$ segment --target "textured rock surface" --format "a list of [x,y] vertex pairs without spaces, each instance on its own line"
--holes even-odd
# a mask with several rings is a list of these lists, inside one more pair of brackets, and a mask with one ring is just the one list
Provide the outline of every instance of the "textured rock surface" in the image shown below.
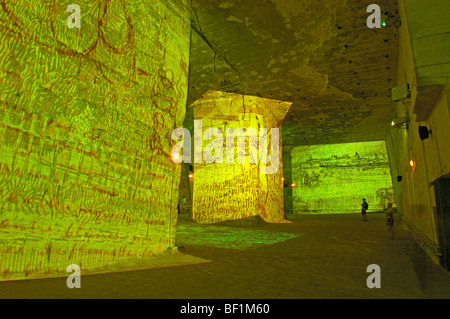
[[[232,84],[240,84],[224,89],[267,98],[294,102],[283,124],[283,146],[354,142],[384,139],[393,116],[395,106],[390,100],[390,88],[395,86],[398,44],[397,34],[400,21],[396,13],[396,5],[393,0],[383,1],[382,10],[390,13],[386,28],[374,30],[367,28],[366,21],[369,15],[365,10],[373,1],[346,0],[330,1],[298,0],[294,1],[280,0],[265,1],[255,0],[218,1],[212,0],[192,0],[193,21],[191,71],[189,94],[189,105],[210,89],[216,89]],[[188,113],[187,120],[192,120],[192,108]]]
[[67,4],[39,0],[32,3],[25,1],[3,1],[0,7],[0,76],[0,256],[0,279],[39,273],[65,272],[68,265],[77,263],[83,269],[99,268],[129,258],[147,256],[163,252],[175,240],[176,200],[180,169],[169,160],[171,131],[184,120],[189,53],[189,13],[185,1],[111,1],[76,1],[81,10],[81,29],[70,29],[67,25]]
[[[196,123],[202,123],[202,128],[196,126],[194,133],[194,156],[193,219],[201,223],[213,223],[225,220],[238,219],[258,215],[268,222],[284,222],[282,177],[283,168],[280,126],[283,119],[290,107],[290,103],[255,97],[217,91],[210,91],[201,98],[194,105]],[[220,135],[214,135],[208,139],[206,132],[210,129],[220,130]],[[228,138],[228,131],[231,127],[238,137]],[[213,163],[208,163],[209,157],[213,152],[216,157]],[[261,154],[267,154],[268,161],[261,160]],[[210,145],[214,143],[218,146],[211,150]],[[237,133],[238,129],[246,130],[246,132]],[[260,134],[265,129],[266,137]],[[245,137],[250,132],[254,137]],[[265,146],[263,140],[267,141]]]

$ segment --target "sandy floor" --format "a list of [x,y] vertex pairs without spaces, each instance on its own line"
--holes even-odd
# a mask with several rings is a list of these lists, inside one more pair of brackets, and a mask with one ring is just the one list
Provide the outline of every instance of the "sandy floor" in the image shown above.
[[[359,214],[340,215],[290,216],[291,224],[269,224],[251,227],[200,226],[185,218],[180,218],[177,242],[179,252],[212,261],[181,266],[108,274],[81,276],[81,289],[67,289],[66,278],[60,278],[6,282],[0,282],[0,298],[156,298],[160,299],[181,298],[232,299],[249,298],[253,299],[334,298],[446,298],[450,298],[450,273],[444,270],[429,259],[397,220],[395,226],[396,240],[389,240],[382,214],[368,214],[369,222],[363,222]],[[378,264],[381,269],[381,289],[369,289],[365,282],[369,275],[366,271],[369,264]]]

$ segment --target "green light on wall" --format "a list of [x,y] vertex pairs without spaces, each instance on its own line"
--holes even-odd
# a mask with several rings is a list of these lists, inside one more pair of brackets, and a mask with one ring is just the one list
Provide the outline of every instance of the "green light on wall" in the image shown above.
[[81,11],[81,27],[70,28],[66,23],[70,13],[66,12],[68,2],[58,1],[50,6],[46,0],[27,1],[4,1],[0,10],[1,27],[0,34],[0,68],[2,73],[0,92],[0,247],[0,280],[65,273],[68,265],[77,264],[84,270],[101,269],[126,260],[146,257],[162,253],[175,242],[176,194],[173,190],[178,185],[180,168],[169,160],[171,147],[166,136],[184,120],[189,66],[190,19],[187,0],[147,1],[95,1],[81,0],[76,2]]
[[342,213],[355,212],[360,209],[361,199],[366,197],[372,211],[384,209],[387,202],[393,201],[392,183],[388,158],[384,141],[371,142],[344,144],[305,146],[296,147],[291,151],[292,177],[295,182],[292,182],[294,212],[301,213]]

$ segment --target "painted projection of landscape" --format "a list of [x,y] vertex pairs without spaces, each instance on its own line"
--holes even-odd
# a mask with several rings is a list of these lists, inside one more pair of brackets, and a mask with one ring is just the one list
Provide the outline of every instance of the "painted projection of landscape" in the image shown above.
[[[234,155],[234,164],[228,163],[226,159],[226,137],[225,132],[223,139],[224,158],[223,163],[194,163],[193,217],[197,222],[206,224],[249,217],[258,215],[266,221],[276,223],[285,222],[283,208],[282,168],[281,123],[290,107],[291,103],[238,94],[209,91],[203,98],[194,103],[195,120],[201,120],[203,133],[209,128],[219,128],[223,132],[228,128],[255,129],[256,133],[261,128],[267,128],[267,148],[270,154],[272,128],[280,128],[278,146],[278,170],[273,174],[261,174],[261,167],[270,164],[263,164],[258,160],[254,163],[250,163],[250,149],[261,151],[259,134],[252,144],[250,138],[246,136],[245,157],[246,163],[237,163],[237,139],[235,140]],[[200,145],[206,146],[211,142],[203,140]],[[196,154],[201,153],[203,149],[195,149]]]
[[180,167],[169,160],[172,145],[170,135],[173,129],[182,125],[184,119],[189,55],[189,21],[187,1],[178,0],[158,1],[79,0],[75,3],[81,8],[81,28],[68,28],[66,9],[71,2],[39,0],[33,1],[3,1],[0,10],[0,126],[0,280],[64,272],[69,264],[78,264],[83,269],[98,269],[129,258],[149,256],[165,251],[175,240],[176,208]]
[[388,201],[393,201],[392,183],[387,153],[384,141],[358,143],[308,146],[295,147],[292,151],[292,170],[293,180],[297,185],[293,191],[294,213],[344,213],[360,211],[363,197],[369,204],[369,212],[380,211],[384,209]]

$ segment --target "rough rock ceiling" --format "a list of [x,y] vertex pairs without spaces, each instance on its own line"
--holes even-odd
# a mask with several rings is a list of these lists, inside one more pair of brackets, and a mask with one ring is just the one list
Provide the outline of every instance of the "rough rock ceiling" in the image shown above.
[[446,85],[450,84],[450,57],[448,53],[450,50],[450,20],[448,17],[450,10],[450,1],[432,0],[423,1],[417,0],[409,0],[405,5],[414,57],[416,69],[419,85],[424,87],[445,84]]
[[[413,90],[417,89],[418,94],[415,103],[414,112],[417,114],[416,121],[425,121],[439,98],[444,87],[450,88],[450,21],[447,16],[450,11],[450,1],[428,0],[426,2],[417,0],[410,0],[404,4],[410,33],[414,59],[416,70],[416,83],[412,82]],[[413,84],[417,85],[416,89]]]
[[[383,12],[389,12],[387,27],[380,29],[369,29],[365,23],[369,14],[365,10],[372,0],[223,0],[192,0],[192,34],[188,106],[210,89],[216,89],[294,102],[283,124],[283,146],[307,145],[364,141],[384,139],[396,107],[390,98],[390,88],[395,86],[397,68],[399,16],[397,10],[397,3],[393,0],[384,0],[379,3]],[[192,118],[192,110],[189,106],[185,125],[189,128]]]

